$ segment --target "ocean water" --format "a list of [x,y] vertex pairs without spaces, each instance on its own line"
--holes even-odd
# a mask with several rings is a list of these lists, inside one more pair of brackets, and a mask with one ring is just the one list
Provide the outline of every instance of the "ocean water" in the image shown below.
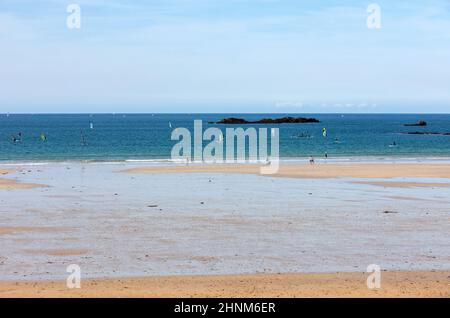
[[[427,115],[401,114],[224,114],[43,114],[0,114],[0,161],[11,161],[91,160],[95,161],[136,160],[159,160],[170,159],[171,150],[176,141],[171,140],[171,131],[178,127],[185,127],[193,131],[193,122],[197,119],[203,120],[204,129],[212,126],[221,128],[225,133],[225,128],[230,127],[236,128],[236,125],[221,125],[207,124],[228,117],[236,117],[252,120],[290,116],[315,117],[322,123],[309,124],[252,125],[252,127],[280,128],[280,157],[285,158],[320,157],[327,153],[329,157],[369,157],[373,156],[400,157],[450,157],[450,136],[432,135],[408,135],[404,132],[431,132],[450,133],[450,115],[431,114]],[[405,124],[415,123],[420,120],[428,121],[428,127],[404,127]],[[21,141],[13,142],[12,136],[21,133]],[[322,134],[322,128],[326,128],[328,133],[326,139]],[[41,134],[45,134],[47,141],[41,141]]]

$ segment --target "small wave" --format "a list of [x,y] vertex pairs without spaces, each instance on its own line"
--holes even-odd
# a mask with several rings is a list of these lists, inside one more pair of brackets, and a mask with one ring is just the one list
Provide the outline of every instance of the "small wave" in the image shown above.
[[[19,160],[15,161],[0,161],[0,166],[6,167],[9,166],[36,166],[74,164],[97,164],[102,165],[129,164],[169,164],[173,163],[178,164],[182,164],[186,163],[186,159],[151,158],[153,159],[128,159],[106,160],[100,160],[96,159],[90,160],[83,159],[63,160],[49,160],[23,161]],[[450,164],[450,157],[446,156],[413,156],[415,157],[400,156],[334,156],[326,158],[317,156],[314,156],[316,162],[321,163],[418,163],[416,162],[425,163],[443,163]],[[279,159],[280,163],[304,163],[308,161],[310,157],[283,157]],[[251,161],[246,161],[243,163],[257,163],[262,161],[253,160]],[[202,164],[203,162],[192,161],[189,163]]]

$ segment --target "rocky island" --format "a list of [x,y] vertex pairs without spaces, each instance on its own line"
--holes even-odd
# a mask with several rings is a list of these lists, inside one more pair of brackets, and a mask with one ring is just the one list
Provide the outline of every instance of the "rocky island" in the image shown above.
[[406,124],[403,126],[410,127],[422,127],[427,126],[427,122],[425,121],[421,121],[423,120],[416,122],[418,123],[410,124]]
[[295,117],[285,117],[274,119],[269,118],[265,118],[255,121],[248,121],[244,119],[240,118],[236,118],[230,117],[231,118],[226,118],[221,120],[217,122],[214,123],[217,124],[243,124],[241,125],[248,124],[274,124],[293,123],[297,124],[298,123],[302,124],[305,123],[319,123],[321,122],[317,119],[313,118]]

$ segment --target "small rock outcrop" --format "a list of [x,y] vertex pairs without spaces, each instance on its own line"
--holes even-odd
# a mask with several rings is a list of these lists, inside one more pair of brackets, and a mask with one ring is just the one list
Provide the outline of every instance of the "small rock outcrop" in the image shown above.
[[406,124],[403,126],[412,127],[422,127],[427,126],[427,122],[425,121],[418,121],[417,123],[411,124]]
[[402,134],[411,135],[428,135],[445,136],[450,136],[450,133],[448,132],[420,132],[414,131],[416,132],[406,132]]

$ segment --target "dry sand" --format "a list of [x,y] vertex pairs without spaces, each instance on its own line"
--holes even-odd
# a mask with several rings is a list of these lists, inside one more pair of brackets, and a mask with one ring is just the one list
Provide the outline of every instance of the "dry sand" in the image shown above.
[[37,232],[41,233],[60,232],[64,232],[70,230],[69,228],[59,227],[45,227],[27,226],[13,227],[9,226],[11,227],[0,227],[0,235],[4,235],[18,233],[30,233]]
[[90,251],[86,249],[71,249],[67,248],[69,249],[29,249],[24,251],[30,254],[42,254],[50,256],[74,256],[87,254]]
[[30,183],[22,183],[15,180],[7,179],[0,179],[0,189],[7,190],[27,189],[39,188],[40,187],[46,187],[43,185],[36,184]]
[[424,188],[435,188],[446,187],[450,187],[450,183],[431,183],[409,182],[394,182],[390,181],[378,182],[366,182],[360,181],[362,182],[354,182],[352,183],[370,185],[385,187],[409,188],[415,188],[413,187]]
[[[305,164],[290,164],[288,165],[280,165],[279,171],[275,174],[269,176],[308,178],[331,178],[342,177],[365,178],[421,177],[426,178],[450,178],[450,165],[446,164],[317,164],[313,165]],[[130,173],[233,173],[260,174],[260,165],[234,165],[230,164],[216,165],[206,165],[173,166],[157,167],[148,167],[129,169],[124,171]]]
[[82,280],[80,289],[66,289],[65,281],[17,282],[0,282],[0,298],[9,297],[251,297],[387,297],[450,297],[450,271],[404,271],[400,272],[381,272],[381,289],[368,289],[366,283],[368,273],[340,273],[264,274],[217,276],[187,276],[107,279],[90,279]]
[[[45,185],[34,184],[30,183],[22,183],[15,180],[9,179],[0,178],[0,190],[8,190],[25,189],[29,189],[41,187],[45,187]],[[14,171],[8,170],[1,170],[0,168],[0,175],[5,175],[13,172]]]

